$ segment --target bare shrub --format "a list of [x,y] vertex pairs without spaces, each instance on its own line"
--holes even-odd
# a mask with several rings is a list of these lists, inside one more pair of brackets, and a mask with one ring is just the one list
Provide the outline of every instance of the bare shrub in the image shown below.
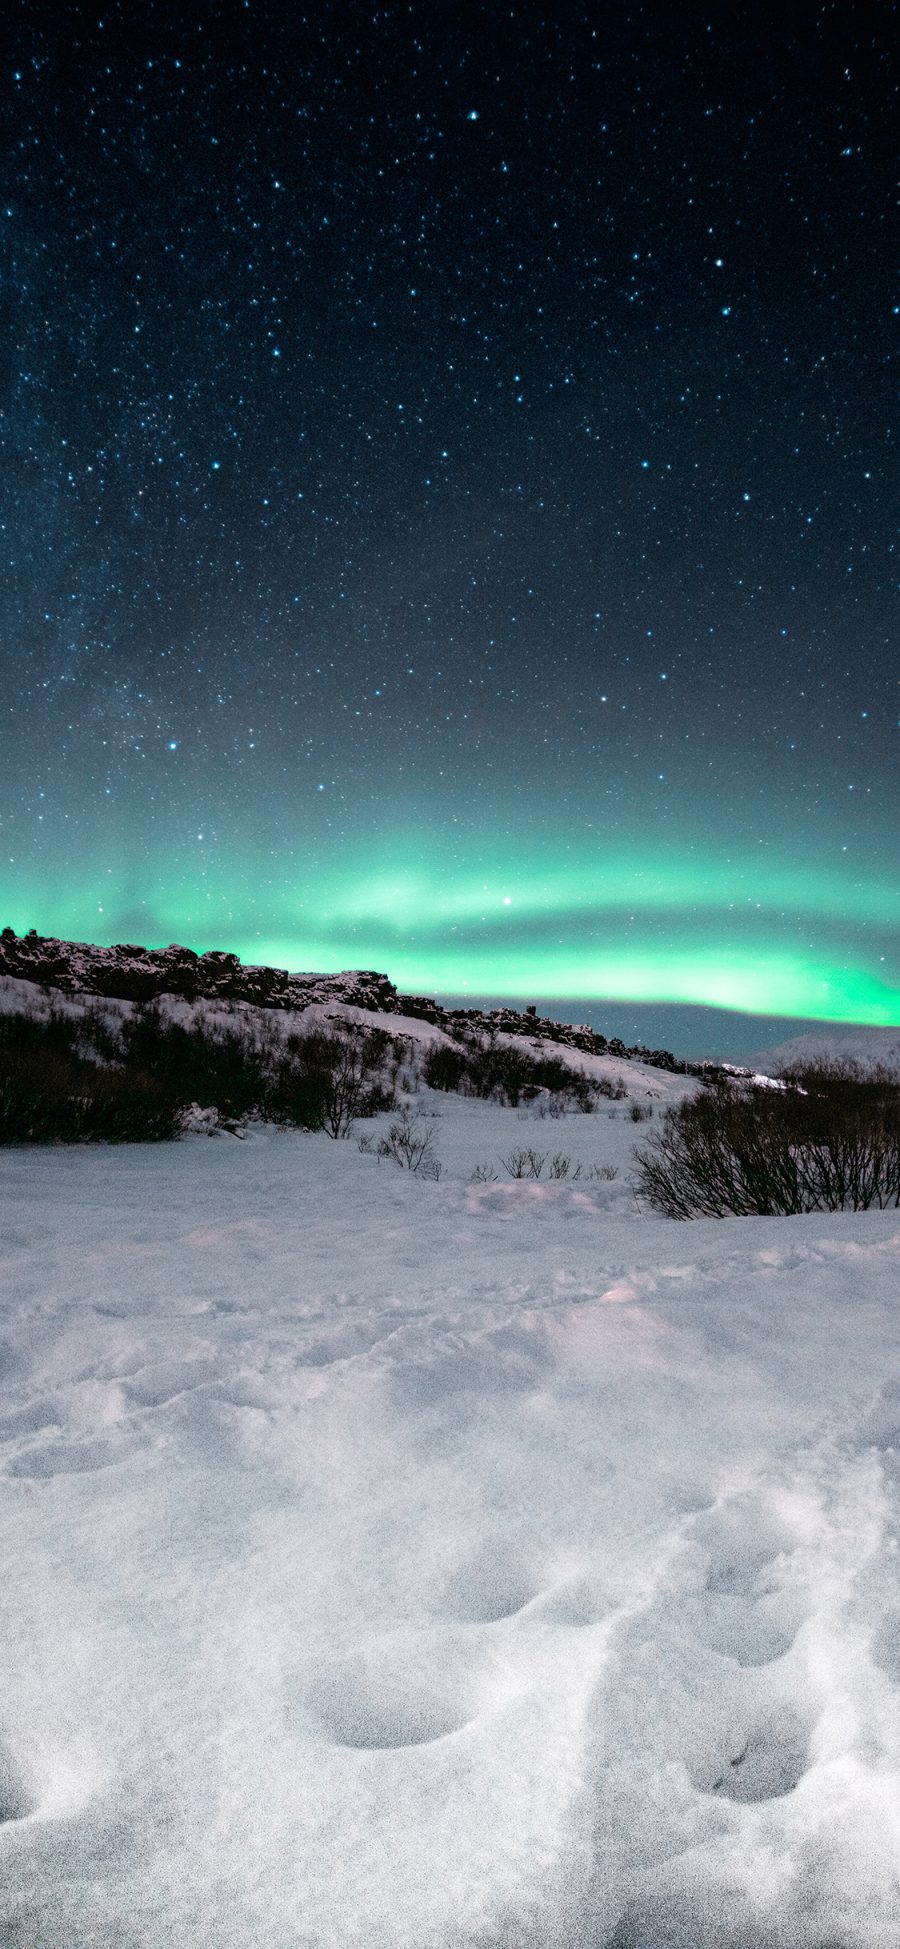
[[619,1168],[611,1164],[591,1165],[588,1175],[589,1179],[608,1181],[613,1181],[619,1177]]
[[454,1048],[435,1043],[426,1054],[423,1067],[424,1080],[433,1087],[493,1099],[514,1108],[543,1099],[537,1115],[560,1115],[573,1108],[590,1111],[594,1107],[597,1091],[594,1080],[554,1056],[532,1054],[514,1042],[500,1041],[495,1034],[486,1036],[468,1035]]
[[382,1030],[341,1033],[317,1031],[289,1036],[280,1060],[272,1062],[258,1098],[264,1115],[308,1129],[322,1129],[334,1139],[350,1137],[356,1119],[390,1107],[394,1098],[384,1079],[388,1055],[388,1039]]
[[414,1073],[416,1069],[415,1049],[410,1036],[396,1035],[390,1038],[390,1057],[389,1066],[392,1083],[396,1087],[404,1065],[409,1064]]
[[636,1153],[637,1189],[654,1208],[672,1218],[738,1215],[789,1215],[803,1212],[900,1207],[900,1079],[886,1071],[861,1072],[849,1064],[814,1063],[785,1073],[783,1088],[717,1082],[666,1113],[662,1131]]
[[376,1098],[379,1108],[386,1098],[375,1081],[380,1069],[382,1050],[365,1037],[355,1038],[332,1038],[331,1059],[323,1075],[322,1096],[322,1126],[330,1137],[337,1139],[348,1137],[358,1116],[370,1112]]
[[499,1174],[489,1162],[476,1165],[469,1180],[473,1183],[489,1183],[498,1182]]
[[176,1020],[156,1002],[139,1005],[118,1019],[97,1006],[76,1015],[53,1011],[39,1021],[23,1013],[0,1020],[0,1143],[59,1141],[144,1141],[175,1137],[188,1128],[237,1130],[251,1116],[347,1137],[355,1118],[392,1106],[393,1096],[384,1079],[388,1036],[376,1030],[280,1035],[272,1027],[220,1024],[199,1008],[185,1021]]
[[442,1167],[434,1152],[434,1130],[419,1111],[414,1112],[404,1109],[390,1126],[387,1136],[380,1139],[378,1145],[378,1156],[390,1158],[402,1167],[425,1178],[436,1180],[440,1178]]
[[540,1178],[546,1158],[546,1153],[538,1153],[531,1147],[513,1150],[506,1158],[501,1160],[504,1168],[512,1179],[530,1178],[535,1179]]
[[423,1065],[423,1077],[428,1086],[443,1091],[457,1091],[466,1072],[467,1056],[461,1049],[444,1044],[434,1043],[427,1049]]
[[599,1077],[592,1079],[592,1086],[598,1095],[610,1100],[619,1101],[626,1097],[627,1092],[624,1083],[618,1078]]
[[538,1120],[549,1118],[555,1121],[565,1117],[577,1108],[590,1112],[594,1106],[590,1100],[583,1101],[574,1099],[567,1094],[554,1092],[544,1089],[533,1093],[527,1088],[523,1094],[519,1117],[524,1120],[531,1118]]
[[630,1106],[628,1113],[630,1120],[636,1123],[651,1119],[653,1115],[653,1104],[642,1104],[634,1101]]
[[193,1104],[217,1109],[221,1116],[235,1121],[261,1111],[269,1086],[272,1067],[279,1059],[272,1045],[253,1033],[209,1025],[200,1013],[187,1024],[174,1020],[155,1001],[137,1006],[121,1025],[119,1057],[128,1071],[137,1068],[154,1077],[160,1087],[182,1106]]
[[171,1139],[181,1132],[180,1105],[156,1077],[134,1064],[126,1071],[81,1052],[79,1020],[59,1013],[42,1020],[23,1014],[0,1017],[0,1145],[57,1142],[139,1142]]
[[565,1154],[557,1153],[551,1159],[549,1174],[550,1179],[557,1181],[568,1180],[573,1182],[582,1176],[582,1167],[579,1162],[573,1170],[571,1158]]

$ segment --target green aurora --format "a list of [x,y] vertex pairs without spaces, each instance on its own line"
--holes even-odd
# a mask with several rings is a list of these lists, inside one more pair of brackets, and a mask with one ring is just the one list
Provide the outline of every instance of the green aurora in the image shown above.
[[53,874],[6,881],[2,919],[15,927],[107,943],[128,939],[157,947],[175,939],[196,949],[229,948],[246,962],[322,971],[353,967],[379,968],[407,991],[502,998],[690,1003],[758,1014],[888,1026],[900,1023],[900,891],[890,884],[834,872],[762,867],[758,861],[689,854],[566,857],[495,855],[489,870],[477,860],[465,866],[422,840],[396,842],[342,861],[274,873],[255,857],[226,873],[212,861],[173,857],[169,875],[148,868],[140,875],[96,860],[81,882]]

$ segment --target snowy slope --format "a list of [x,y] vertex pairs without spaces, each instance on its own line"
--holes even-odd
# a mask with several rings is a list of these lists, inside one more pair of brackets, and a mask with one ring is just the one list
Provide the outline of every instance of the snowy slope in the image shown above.
[[900,1068],[900,1027],[871,1027],[860,1025],[823,1025],[821,1029],[810,1030],[761,1053],[755,1060],[763,1067],[769,1070],[812,1058],[849,1057],[864,1064],[883,1063],[892,1068]]
[[[717,1949],[895,1949],[900,1936],[900,1224],[896,1212],[677,1225],[638,1216],[627,1181],[628,1106],[554,1119],[426,1093],[445,1174],[425,1183],[347,1142],[267,1130],[172,1145],[0,1152],[1,1538],[5,1685],[0,1700],[0,1942],[13,1949]],[[620,1171],[611,1179],[471,1184],[472,1167],[526,1143]]]
[[[420,1058],[433,1043],[454,1047],[453,1038],[438,1024],[396,1012],[386,1013],[343,1001],[328,993],[300,1008],[270,1008],[239,1000],[208,998],[190,1000],[178,995],[165,994],[156,999],[161,1014],[188,1027],[198,1022],[211,1032],[238,1031],[250,1037],[279,1038],[324,1027],[339,1031],[351,1022],[408,1040],[412,1056]],[[493,1031],[496,1042],[537,1058],[549,1057],[590,1078],[619,1086],[632,1098],[651,1101],[662,1107],[692,1092],[698,1085],[679,1074],[629,1057],[606,1053],[598,1054],[543,1038]],[[0,1013],[27,1013],[42,1019],[52,1014],[78,1017],[88,1011],[105,1015],[112,1025],[131,1013],[135,1005],[131,1000],[88,993],[71,993],[0,975]],[[346,976],[347,984],[358,977]]]

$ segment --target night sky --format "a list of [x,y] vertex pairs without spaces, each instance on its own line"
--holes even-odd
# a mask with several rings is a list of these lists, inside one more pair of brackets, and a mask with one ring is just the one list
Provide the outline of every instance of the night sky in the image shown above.
[[893,615],[897,494],[893,183],[898,111],[893,7],[762,7],[413,5],[19,4],[4,67],[6,359],[3,406],[0,921],[82,939],[221,947],[289,968],[378,967],[406,988],[538,1000],[617,997],[889,1024],[900,1021],[898,663]]

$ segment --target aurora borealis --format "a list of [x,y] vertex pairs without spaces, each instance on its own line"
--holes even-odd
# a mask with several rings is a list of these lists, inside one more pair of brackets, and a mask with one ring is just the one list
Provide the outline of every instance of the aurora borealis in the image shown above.
[[405,989],[525,1000],[675,1002],[834,1021],[900,1022],[894,400],[888,360],[899,317],[887,246],[894,130],[890,10],[724,11],[326,5],[305,15],[275,4],[71,10],[21,1],[7,74],[5,252],[14,351],[4,415],[0,923],[101,942],[218,946],[290,968],[379,967]]

